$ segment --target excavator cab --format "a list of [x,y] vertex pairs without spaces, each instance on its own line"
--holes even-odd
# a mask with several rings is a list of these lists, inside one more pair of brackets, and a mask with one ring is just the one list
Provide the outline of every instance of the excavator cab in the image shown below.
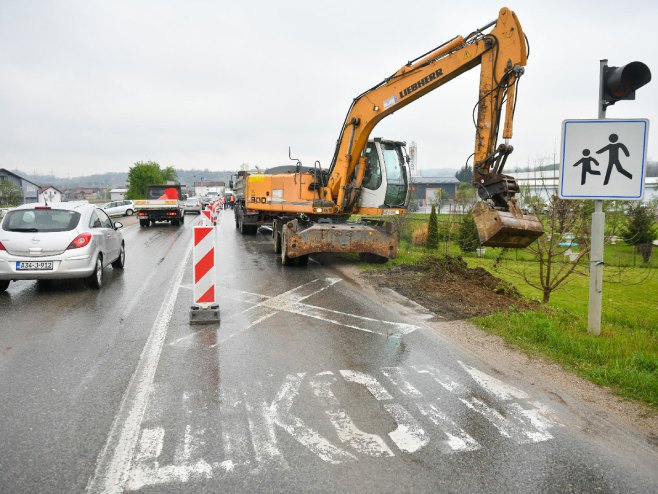
[[364,151],[366,159],[366,168],[363,180],[359,207],[364,208],[407,208],[409,196],[409,175],[404,142],[376,138],[369,141]]

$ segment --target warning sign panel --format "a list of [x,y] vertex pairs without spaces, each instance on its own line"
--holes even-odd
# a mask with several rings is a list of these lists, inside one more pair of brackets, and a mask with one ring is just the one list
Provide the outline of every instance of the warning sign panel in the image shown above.
[[608,199],[639,200],[643,197],[646,162],[647,143],[649,123],[648,119],[604,119],[600,120],[565,120],[562,125],[562,137],[559,192],[559,197],[566,199]]

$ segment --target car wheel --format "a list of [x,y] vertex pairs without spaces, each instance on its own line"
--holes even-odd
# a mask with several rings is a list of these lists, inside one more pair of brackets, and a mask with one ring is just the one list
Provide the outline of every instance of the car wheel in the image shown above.
[[100,289],[102,285],[103,277],[103,273],[102,256],[99,254],[96,260],[94,272],[86,279],[87,285],[91,288],[96,289]]
[[8,289],[10,282],[10,280],[0,280],[0,293],[5,291]]
[[125,248],[124,244],[122,244],[120,249],[120,253],[118,258],[114,261],[111,264],[114,269],[123,269],[125,265]]
[[131,209],[127,209],[125,213],[126,216],[132,216],[133,214],[133,210]]

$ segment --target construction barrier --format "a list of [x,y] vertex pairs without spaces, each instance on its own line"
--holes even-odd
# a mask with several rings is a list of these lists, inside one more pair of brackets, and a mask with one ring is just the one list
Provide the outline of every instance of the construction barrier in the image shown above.
[[211,226],[195,226],[193,236],[194,245],[193,250],[193,304],[190,311],[190,323],[205,323],[220,322],[219,306],[216,297],[215,244],[216,240],[215,227]]
[[214,223],[212,213],[208,206],[206,209],[202,210],[202,220],[203,226],[209,226],[213,224]]

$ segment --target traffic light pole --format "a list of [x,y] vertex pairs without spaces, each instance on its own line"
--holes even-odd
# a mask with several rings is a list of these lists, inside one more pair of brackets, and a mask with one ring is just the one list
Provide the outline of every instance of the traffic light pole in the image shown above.
[[[603,211],[603,200],[595,200],[595,210],[592,216],[590,256],[590,279],[589,294],[588,317],[588,333],[598,336],[601,331],[602,297],[604,262],[604,242],[605,214]],[[598,119],[606,119],[606,109],[603,97],[603,83],[604,79],[603,74],[604,69],[607,65],[608,59],[600,60],[600,81],[598,105]]]

